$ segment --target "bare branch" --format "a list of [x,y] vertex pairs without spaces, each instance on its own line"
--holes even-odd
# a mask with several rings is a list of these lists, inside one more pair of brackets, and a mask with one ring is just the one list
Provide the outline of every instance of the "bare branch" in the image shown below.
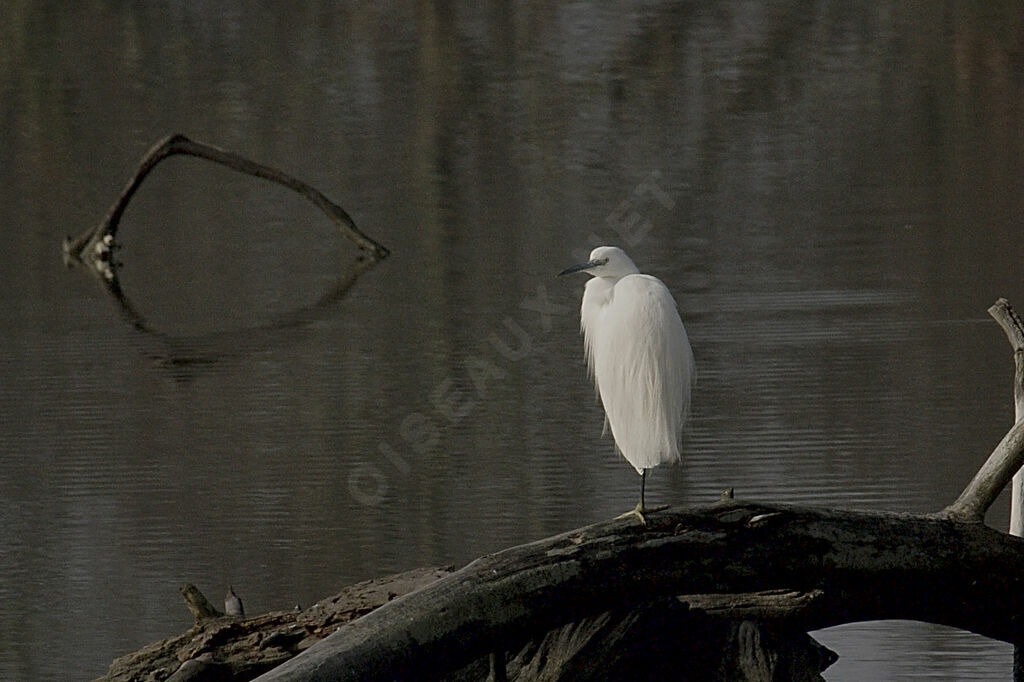
[[[1019,317],[1005,298],[1000,298],[987,311],[1002,327],[1014,351],[1016,369],[1014,383],[1015,407],[1015,424],[991,454],[955,502],[940,511],[939,516],[965,522],[982,523],[987,510],[1010,481],[1014,480],[1015,495],[1019,486],[1017,474],[1024,463],[1024,426],[1021,419],[1024,414],[1024,328]],[[1011,533],[1014,529],[1014,522],[1011,518]]]
[[1024,324],[1009,303],[1006,298],[1000,298],[988,309],[988,313],[998,322],[1003,329],[1014,351],[1020,350],[1024,350]]
[[1021,467],[1024,463],[1024,420],[1017,422],[1004,437],[955,502],[939,512],[938,516],[969,523],[982,523],[987,510]]
[[1002,327],[1014,352],[1015,364],[1014,396],[1015,406],[1015,422],[1024,419],[1024,323],[1005,298],[1001,298],[987,311]]
[[[1001,298],[987,310],[1003,329],[1014,352],[1015,372],[1013,385],[1015,412],[1015,421],[1020,422],[1024,417],[1024,324],[1005,298]],[[1019,469],[1012,477],[1009,528],[1010,534],[1019,537],[1024,535],[1024,474]],[[1020,660],[1015,656],[1015,661]]]
[[[293,190],[321,209],[339,228],[343,234],[363,250],[370,252],[375,260],[381,260],[389,254],[388,250],[359,230],[347,212],[313,187],[275,168],[254,162],[229,151],[207,144],[191,140],[183,135],[177,134],[163,139],[147,152],[135,173],[109,211],[105,219],[97,227],[74,238],[66,237],[63,246],[66,262],[82,261],[84,254],[90,254],[103,244],[106,237],[114,238],[121,218],[129,202],[144,180],[160,161],[177,154],[201,158],[223,165],[236,171],[271,181]],[[101,247],[96,253],[103,252]]]
[[[237,353],[239,348],[249,348],[255,330],[283,330],[315,320],[346,295],[360,277],[389,254],[388,250],[360,231],[346,211],[310,185],[275,168],[253,162],[234,153],[178,135],[172,135],[155,144],[141,160],[135,172],[100,223],[77,237],[67,237],[63,243],[64,260],[67,265],[84,264],[89,272],[98,278],[107,293],[113,297],[125,322],[146,336],[143,353],[177,378],[198,368],[206,366]],[[114,239],[127,205],[159,162],[173,155],[184,155],[208,160],[239,172],[275,182],[296,192],[322,210],[329,219],[337,225],[341,234],[359,247],[359,254],[338,277],[334,285],[316,302],[252,327],[185,337],[163,333],[151,326],[133,304],[121,286],[114,252],[118,247]]]

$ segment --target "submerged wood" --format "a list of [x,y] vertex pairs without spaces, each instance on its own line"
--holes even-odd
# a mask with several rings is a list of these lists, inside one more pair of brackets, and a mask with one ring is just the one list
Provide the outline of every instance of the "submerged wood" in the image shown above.
[[[803,633],[778,625],[737,619],[730,613],[724,617],[692,607],[687,601],[671,598],[651,603],[639,608],[612,611],[555,629],[538,642],[527,643],[508,663],[508,679],[535,682],[604,682],[612,680],[632,680],[636,682],[662,682],[666,680],[773,682],[815,682],[823,680],[821,673],[837,659],[836,654]],[[705,601],[717,601],[717,596],[707,595]],[[493,676],[487,682],[498,682]]]
[[[347,212],[314,187],[273,167],[257,163],[232,152],[179,135],[171,135],[161,140],[148,151],[100,224],[76,237],[67,237],[62,244],[65,264],[70,265],[81,264],[98,279],[108,294],[114,299],[125,322],[142,334],[139,341],[140,352],[176,379],[188,378],[197,371],[238,353],[241,348],[251,348],[254,340],[269,338],[253,333],[260,331],[283,331],[317,320],[345,297],[360,277],[389,255],[389,250],[361,231]],[[318,207],[338,228],[341,235],[351,241],[360,249],[352,262],[339,272],[333,285],[312,304],[275,316],[250,327],[188,336],[164,333],[152,327],[132,302],[121,286],[118,275],[119,264],[115,255],[119,246],[115,240],[123,214],[145,179],[162,160],[177,155],[204,159],[242,173],[274,182],[292,190]]]
[[82,261],[88,258],[95,267],[97,260],[106,260],[109,256],[107,237],[114,239],[124,211],[144,180],[161,161],[171,156],[182,155],[205,159],[242,173],[274,182],[294,191],[311,202],[336,224],[343,235],[352,241],[362,250],[370,253],[375,260],[381,260],[389,254],[388,250],[360,230],[347,212],[314,187],[274,167],[257,163],[230,151],[201,142],[192,140],[181,134],[174,134],[165,138],[152,147],[143,158],[135,172],[100,224],[76,237],[67,237],[62,245],[66,262]]

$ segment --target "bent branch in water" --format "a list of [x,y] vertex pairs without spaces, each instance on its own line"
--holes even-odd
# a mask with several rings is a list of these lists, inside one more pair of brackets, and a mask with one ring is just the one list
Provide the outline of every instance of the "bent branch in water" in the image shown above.
[[229,151],[176,134],[163,139],[150,149],[140,162],[139,167],[109,211],[104,220],[96,227],[74,238],[68,236],[63,242],[65,263],[80,262],[87,258],[106,257],[105,240],[109,235],[111,241],[116,235],[120,220],[129,202],[150,172],[163,160],[174,155],[183,155],[206,159],[242,173],[269,180],[295,191],[318,207],[338,226],[342,233],[362,250],[370,252],[374,260],[383,260],[390,251],[360,230],[346,211],[312,186],[273,167],[257,163]]

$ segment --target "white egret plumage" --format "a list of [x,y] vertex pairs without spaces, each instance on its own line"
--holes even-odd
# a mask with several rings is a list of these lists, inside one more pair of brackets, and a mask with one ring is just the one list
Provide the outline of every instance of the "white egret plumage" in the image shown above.
[[688,416],[695,369],[691,347],[674,299],[666,286],[656,277],[640,273],[630,258],[618,247],[601,246],[593,250],[587,262],[569,268],[560,273],[584,272],[592,276],[585,286],[581,309],[581,325],[588,367],[606,414],[606,428],[610,428],[617,449],[641,476],[640,501],[633,513],[643,521],[645,512],[658,510],[645,507],[644,493],[647,470],[660,464],[679,462],[682,430]]

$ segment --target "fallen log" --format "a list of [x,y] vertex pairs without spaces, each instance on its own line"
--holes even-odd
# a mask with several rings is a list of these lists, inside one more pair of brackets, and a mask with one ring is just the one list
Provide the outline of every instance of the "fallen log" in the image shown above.
[[[831,655],[805,639],[807,631],[864,620],[908,619],[947,625],[1018,645],[1024,641],[1024,540],[984,526],[984,513],[1024,461],[1024,422],[1015,423],[955,502],[937,513],[925,515],[810,508],[743,501],[726,496],[716,504],[651,514],[645,526],[629,518],[603,522],[479,558],[458,571],[447,571],[353,619],[331,621],[336,630],[314,644],[315,637],[293,637],[287,660],[257,678],[265,682],[311,682],[319,680],[484,679],[490,666],[494,679],[615,679],[626,673],[633,679],[665,679],[666,669],[679,679],[812,679],[831,662]],[[177,662],[200,661],[195,648],[178,650]],[[730,651],[710,661],[699,660],[701,653],[714,649]],[[1002,315],[999,323],[1021,325],[1016,315]]]
[[[635,609],[615,611],[558,628],[524,645],[506,659],[504,652],[494,653],[444,677],[452,682],[480,680],[592,681],[622,679],[661,681],[665,679],[821,681],[820,673],[838,657],[805,634],[769,624],[736,619],[744,614],[764,617],[767,612],[784,613],[806,601],[806,595],[776,592],[746,595],[706,595],[667,599]],[[305,610],[272,612],[248,619],[227,616],[213,607],[196,587],[187,583],[181,591],[197,622],[188,632],[150,645],[114,661],[107,674],[93,682],[124,682],[147,679],[180,682],[245,682],[304,651],[342,625],[410,591],[421,588],[453,572],[453,567],[419,569],[355,584]],[[495,660],[500,657],[499,673],[495,674]]]
[[[645,526],[616,519],[483,557],[454,573],[353,621],[309,650],[259,678],[265,682],[311,682],[315,680],[373,680],[440,677],[513,642],[609,611],[634,609],[657,600],[690,593],[738,593],[780,588],[810,597],[801,606],[785,613],[783,623],[792,630],[805,631],[864,620],[909,619],[948,625],[1012,643],[1024,642],[1022,581],[1024,577],[1024,541],[984,526],[984,513],[1024,461],[1024,420],[1014,425],[956,501],[934,515],[859,512],[761,504],[726,499],[712,506],[654,514]],[[1020,338],[1020,322],[1003,299],[991,310],[1010,338]],[[1022,375],[1016,372],[1015,395],[1020,395]]]
[[481,558],[462,569],[351,622],[309,650],[262,677],[262,681],[425,679],[442,677],[510,642],[612,610],[629,610],[661,598],[692,593],[738,593],[775,588],[816,595],[784,615],[787,628],[804,632],[849,622],[901,618],[949,625],[1008,642],[1022,641],[1024,625],[1018,615],[1024,605],[1020,584],[1024,571],[1024,542],[978,523],[966,523],[935,516],[810,509],[727,500],[712,506],[655,514],[644,527],[626,520],[604,522]]
[[[835,661],[837,656],[802,632],[736,618],[745,615],[763,618],[802,608],[807,596],[777,592],[746,595],[707,595],[665,600],[640,608],[607,613],[554,630],[524,645],[506,661],[505,653],[492,653],[487,663],[481,659],[445,677],[453,682],[484,680],[490,672],[491,680],[592,681],[614,679],[663,680],[685,671],[690,680],[789,680],[795,682],[823,680],[818,673]],[[400,596],[430,584],[454,571],[453,567],[418,569],[353,585],[307,609],[269,613],[247,619],[229,616],[217,610],[195,586],[188,583],[180,590],[197,623],[187,632],[150,645],[114,661],[107,675],[93,682],[127,682],[135,680],[167,680],[175,682],[245,682],[298,654],[343,625]],[[504,678],[493,672],[497,658]]]

